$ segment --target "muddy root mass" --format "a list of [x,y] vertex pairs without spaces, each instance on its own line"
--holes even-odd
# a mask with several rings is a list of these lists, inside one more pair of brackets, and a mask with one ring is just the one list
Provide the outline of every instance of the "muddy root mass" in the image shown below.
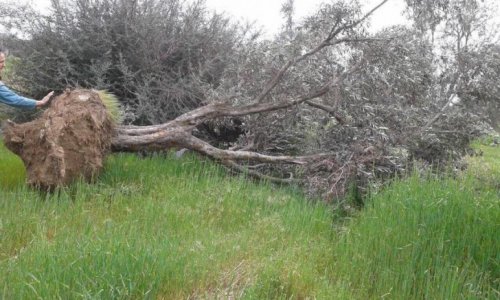
[[67,185],[81,177],[88,181],[94,179],[102,170],[105,157],[110,151],[112,137],[114,130],[112,121],[96,91],[77,89],[71,91],[67,91],[53,100],[50,107],[38,118],[30,122],[21,124],[7,123],[4,129],[4,139],[5,145],[22,159],[26,167],[28,184],[34,187],[48,190]]

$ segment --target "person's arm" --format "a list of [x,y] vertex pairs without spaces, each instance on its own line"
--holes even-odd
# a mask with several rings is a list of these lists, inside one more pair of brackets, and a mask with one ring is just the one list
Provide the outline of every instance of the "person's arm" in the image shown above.
[[29,109],[33,109],[37,106],[37,102],[36,100],[20,96],[15,93],[2,83],[0,83],[0,102],[14,107]]
[[0,102],[14,107],[29,109],[32,109],[46,105],[49,101],[54,92],[53,91],[46,95],[43,99],[39,101],[18,95],[12,91],[0,81]]

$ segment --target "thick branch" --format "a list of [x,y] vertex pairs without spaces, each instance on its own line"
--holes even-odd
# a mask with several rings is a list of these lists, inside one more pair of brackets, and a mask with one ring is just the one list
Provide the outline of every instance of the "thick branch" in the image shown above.
[[175,127],[169,128],[141,134],[128,135],[121,132],[116,133],[112,140],[112,146],[115,150],[136,151],[142,149],[162,149],[176,147],[181,148],[185,147],[186,142],[185,141],[186,137],[190,136],[190,133],[185,131],[183,128]]
[[320,88],[307,95],[295,100],[269,103],[256,103],[244,106],[235,107],[229,104],[224,103],[218,104],[211,104],[199,108],[184,114],[169,122],[163,124],[150,126],[121,126],[117,129],[118,135],[139,136],[141,140],[143,135],[154,135],[164,130],[175,128],[179,130],[188,131],[192,130],[194,127],[207,120],[222,117],[234,117],[254,114],[284,109],[300,104],[308,100],[314,99],[324,95],[329,91],[331,87],[339,81],[337,77]]
[[176,129],[164,130],[151,134],[138,136],[118,135],[113,138],[112,144],[114,149],[119,150],[131,150],[136,151],[142,149],[162,149],[174,147],[179,148],[186,148],[220,161],[230,160],[235,161],[256,161],[264,163],[286,163],[302,165],[307,163],[308,161],[330,155],[326,154],[318,154],[307,156],[288,156],[284,155],[276,156],[266,155],[249,151],[241,151],[225,150],[217,148],[204,141],[193,136],[188,132]]
[[251,161],[256,161],[266,163],[286,163],[302,165],[307,163],[309,161],[331,155],[329,154],[318,154],[307,156],[273,156],[247,151],[239,151],[225,150],[217,148],[204,141],[193,136],[188,136],[185,141],[187,148],[221,161],[229,160],[234,161],[238,160]]

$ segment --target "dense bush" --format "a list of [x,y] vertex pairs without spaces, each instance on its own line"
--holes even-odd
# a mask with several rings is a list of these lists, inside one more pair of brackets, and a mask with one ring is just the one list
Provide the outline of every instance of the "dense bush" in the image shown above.
[[237,47],[242,47],[245,31],[222,15],[209,12],[200,0],[188,5],[178,0],[157,1],[103,0],[96,1],[76,0],[52,1],[52,10],[48,16],[38,15],[28,7],[21,11],[12,8],[11,13],[15,19],[4,19],[3,23],[13,26],[25,17],[33,21],[21,28],[30,38],[15,46],[17,54],[23,57],[23,63],[16,70],[23,86],[29,89],[28,94],[41,95],[49,89],[61,90],[67,87],[79,86],[89,88],[106,89],[118,96],[127,111],[127,121],[139,124],[149,124],[163,122],[200,105],[204,100],[204,85],[217,85],[222,71]]

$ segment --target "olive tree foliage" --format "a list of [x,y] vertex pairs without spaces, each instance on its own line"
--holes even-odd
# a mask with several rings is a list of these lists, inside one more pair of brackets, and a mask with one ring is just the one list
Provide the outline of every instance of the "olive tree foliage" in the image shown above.
[[[420,36],[417,30],[401,26],[387,29],[374,35],[369,33],[364,25],[349,31],[337,39],[337,47],[325,48],[314,56],[307,57],[284,75],[284,79],[268,96],[268,101],[277,102],[309,93],[334,78],[329,91],[317,99],[307,101],[305,105],[292,107],[284,111],[277,111],[264,115],[244,117],[245,134],[232,146],[243,149],[250,149],[269,154],[285,153],[289,154],[327,152],[336,155],[299,171],[307,178],[306,185],[312,194],[320,193],[324,199],[337,199],[343,196],[353,182],[363,186],[371,179],[393,175],[404,170],[413,157],[439,161],[449,158],[452,151],[456,151],[455,156],[463,155],[464,145],[457,147],[443,142],[437,145],[440,156],[422,151],[421,146],[425,149],[432,143],[423,145],[419,142],[422,134],[420,130],[433,115],[438,106],[434,102],[438,88],[431,43]],[[362,15],[359,2],[337,1],[323,6],[313,15],[299,22],[293,22],[287,15],[284,30],[274,40],[255,44],[256,49],[244,54],[239,63],[232,68],[227,69],[220,86],[211,91],[213,100],[225,95],[231,95],[231,101],[244,103],[259,94],[264,82],[279,72],[281,66],[289,59],[308,52],[326,35],[330,32],[332,24],[348,24]],[[281,166],[268,170],[269,166],[260,164],[254,168],[273,172],[296,174],[295,170],[287,166]],[[438,124],[440,129],[448,130],[447,118]]]
[[205,85],[217,85],[223,69],[237,48],[245,44],[248,37],[246,29],[234,23],[224,16],[208,11],[202,0],[188,3],[178,0],[96,0],[53,0],[49,14],[41,15],[29,7],[12,6],[1,13],[10,17],[1,19],[0,23],[6,27],[15,28],[27,37],[20,48],[23,53],[15,53],[23,58],[23,63],[16,70],[23,86],[29,87],[29,94],[40,95],[50,89],[61,90],[67,87],[79,86],[86,88],[106,89],[118,97],[127,111],[126,121],[138,124],[154,124],[164,122],[201,105],[204,100],[203,90]]
[[[259,42],[239,53],[238,63],[227,69],[219,87],[210,90],[212,100],[219,99],[229,95],[234,104],[245,103],[259,96],[266,81],[280,73],[282,66],[291,60],[309,52],[320,43],[322,38],[328,34],[332,27],[340,27],[348,25],[361,16],[360,6],[343,1],[338,1],[332,4],[323,6],[318,13],[311,17],[295,32],[290,31],[290,18],[282,34],[278,35],[275,39]],[[252,147],[259,150],[274,153],[285,151],[292,154],[305,151],[312,152],[319,150],[308,140],[308,134],[324,117],[329,118],[329,114],[320,109],[314,108],[314,104],[319,104],[329,98],[324,96],[314,102],[308,102],[308,106],[297,106],[284,111],[278,111],[266,115],[252,116],[246,119],[247,133],[244,137],[244,147]],[[362,27],[349,30],[335,40],[336,47],[325,48],[315,55],[306,57],[292,67],[283,75],[283,79],[266,97],[265,101],[276,102],[288,99],[293,99],[300,95],[304,95],[322,87],[325,83],[335,78],[335,85],[342,81],[348,71],[340,62],[349,58],[347,43],[365,39]]]
[[[353,182],[363,188],[369,180],[391,176],[404,170],[414,158],[438,165],[450,159],[458,159],[467,152],[470,141],[480,133],[480,119],[472,112],[459,105],[450,107],[448,102],[451,96],[459,91],[458,87],[450,82],[450,71],[442,69],[443,65],[437,60],[434,41],[423,34],[419,27],[401,26],[391,27],[374,34],[369,34],[366,27],[360,25],[340,38],[344,42],[333,48],[328,48],[300,62],[285,75],[285,79],[269,96],[269,101],[278,101],[307,93],[331,78],[336,78],[328,93],[303,105],[264,115],[245,117],[246,132],[234,146],[235,148],[252,149],[271,154],[286,152],[290,154],[324,152],[335,153],[335,157],[324,160],[301,171],[307,179],[306,184],[311,193],[321,193],[324,199],[335,199],[343,196]],[[352,22],[361,15],[361,7],[357,2],[337,1],[323,6],[313,15],[299,22],[285,15],[286,25],[281,33],[274,40],[256,44],[257,50],[250,51],[236,68],[226,70],[227,74],[218,88],[211,91],[215,99],[230,94],[235,102],[245,102],[248,97],[258,94],[263,82],[278,72],[280,66],[290,58],[308,52],[331,28],[331,24]],[[289,167],[280,166],[278,172],[275,167],[270,172],[297,174]],[[256,165],[255,168],[266,169],[267,165]],[[284,13],[294,10],[285,5]],[[442,114],[442,107],[446,105],[446,114]],[[286,1],[287,6],[294,1]]]
[[461,58],[463,60],[461,64],[467,72],[464,74],[465,80],[465,84],[461,85],[458,92],[467,108],[472,109],[483,114],[486,119],[498,130],[500,130],[500,86],[499,82],[500,74],[500,44],[489,44],[480,48],[475,51],[471,51],[463,54]]
[[[438,67],[440,91],[437,101],[442,105],[441,113],[446,113],[450,107],[459,102],[465,110],[477,112],[491,125],[498,128],[498,119],[500,100],[497,87],[490,83],[500,76],[500,69],[498,69],[498,47],[500,41],[494,37],[499,28],[499,24],[493,22],[493,17],[498,11],[498,5],[495,1],[483,0],[458,0],[434,1],[406,0],[408,7],[407,13],[414,22],[414,27],[418,29],[423,36],[431,37],[434,49],[435,63]],[[428,125],[429,126],[438,118],[437,114]],[[481,87],[481,92],[477,91]]]

